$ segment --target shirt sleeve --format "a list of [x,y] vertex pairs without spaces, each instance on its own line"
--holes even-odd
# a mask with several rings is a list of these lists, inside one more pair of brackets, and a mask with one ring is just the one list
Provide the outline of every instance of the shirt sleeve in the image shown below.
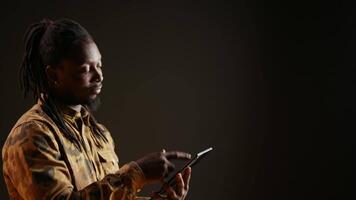
[[131,162],[121,167],[117,173],[108,175],[102,180],[93,183],[79,191],[75,191],[68,168],[64,161],[55,138],[49,128],[42,124],[37,122],[27,122],[14,130],[8,139],[5,146],[3,154],[4,172],[9,179],[19,195],[26,200],[38,200],[42,199],[61,200],[100,200],[113,199],[128,200],[137,199],[136,192],[143,186],[144,178],[143,172],[135,162]]

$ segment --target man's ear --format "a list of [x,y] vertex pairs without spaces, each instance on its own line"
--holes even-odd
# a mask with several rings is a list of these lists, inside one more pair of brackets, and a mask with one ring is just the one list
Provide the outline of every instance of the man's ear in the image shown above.
[[49,65],[47,65],[46,68],[46,75],[50,84],[51,82],[53,85],[57,85],[58,83],[58,77],[57,72],[54,67],[53,67]]

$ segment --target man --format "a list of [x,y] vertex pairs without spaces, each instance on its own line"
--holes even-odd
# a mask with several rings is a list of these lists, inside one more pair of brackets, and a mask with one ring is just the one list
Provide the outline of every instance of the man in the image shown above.
[[[120,199],[124,200],[143,199],[136,194],[144,185],[160,182],[175,168],[170,159],[189,159],[190,155],[184,152],[172,151],[168,152],[164,150],[149,155],[119,167],[118,160],[114,150],[115,145],[109,131],[102,125],[98,123],[90,112],[98,103],[98,96],[102,88],[103,76],[101,55],[93,39],[83,27],[74,21],[66,19],[54,21],[45,19],[30,26],[25,36],[25,52],[21,68],[21,81],[25,94],[31,93],[38,102],[20,118],[12,129],[3,147],[2,153],[4,177],[11,199],[18,200],[60,199]],[[187,169],[176,177],[177,185],[174,189],[166,185],[167,199],[184,200],[188,191],[191,169]],[[161,199],[156,195],[152,199]]]

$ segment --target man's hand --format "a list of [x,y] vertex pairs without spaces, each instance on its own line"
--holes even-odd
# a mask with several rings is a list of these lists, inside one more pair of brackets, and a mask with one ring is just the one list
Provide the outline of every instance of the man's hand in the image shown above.
[[[149,154],[138,160],[136,162],[140,167],[142,170],[145,176],[146,180],[146,184],[151,183],[163,181],[165,177],[166,177],[170,174],[168,173],[172,172],[175,168],[174,164],[169,161],[173,159],[178,159],[189,160],[192,156],[188,153],[177,151],[170,151],[166,152],[165,150],[160,151],[162,152],[158,152]],[[190,174],[189,172],[189,176],[190,178]]]
[[183,178],[181,174],[182,173],[178,173],[176,177],[176,181],[177,185],[176,184],[175,191],[172,187],[168,186],[165,186],[166,194],[167,192],[167,197],[164,198],[160,196],[157,194],[154,195],[153,199],[158,200],[184,200],[186,197],[189,189],[189,185],[191,174],[191,168],[189,167],[183,171]]

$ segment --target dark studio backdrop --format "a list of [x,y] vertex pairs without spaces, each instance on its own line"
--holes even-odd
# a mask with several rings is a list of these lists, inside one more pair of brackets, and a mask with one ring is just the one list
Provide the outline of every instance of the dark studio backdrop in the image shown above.
[[[18,71],[23,52],[23,34],[29,25],[46,17],[52,19],[71,18],[83,25],[93,36],[103,56],[104,76],[104,86],[101,97],[102,105],[95,114],[96,118],[110,130],[115,142],[121,165],[144,155],[164,148],[168,150],[182,150],[194,153],[212,145],[216,149],[209,157],[193,169],[191,187],[188,199],[198,200],[237,199],[245,200],[278,199],[352,199],[352,158],[354,124],[356,80],[351,70],[355,65],[355,30],[352,6],[335,3],[287,3],[267,1],[194,1],[158,0],[154,1],[124,0],[110,2],[72,1],[20,1],[2,2],[0,16],[1,29],[0,34],[0,89],[1,93],[0,116],[0,142],[2,146],[14,122],[34,103],[32,99],[24,100],[19,89]],[[3,178],[0,178],[0,199],[7,199],[7,193]]]

